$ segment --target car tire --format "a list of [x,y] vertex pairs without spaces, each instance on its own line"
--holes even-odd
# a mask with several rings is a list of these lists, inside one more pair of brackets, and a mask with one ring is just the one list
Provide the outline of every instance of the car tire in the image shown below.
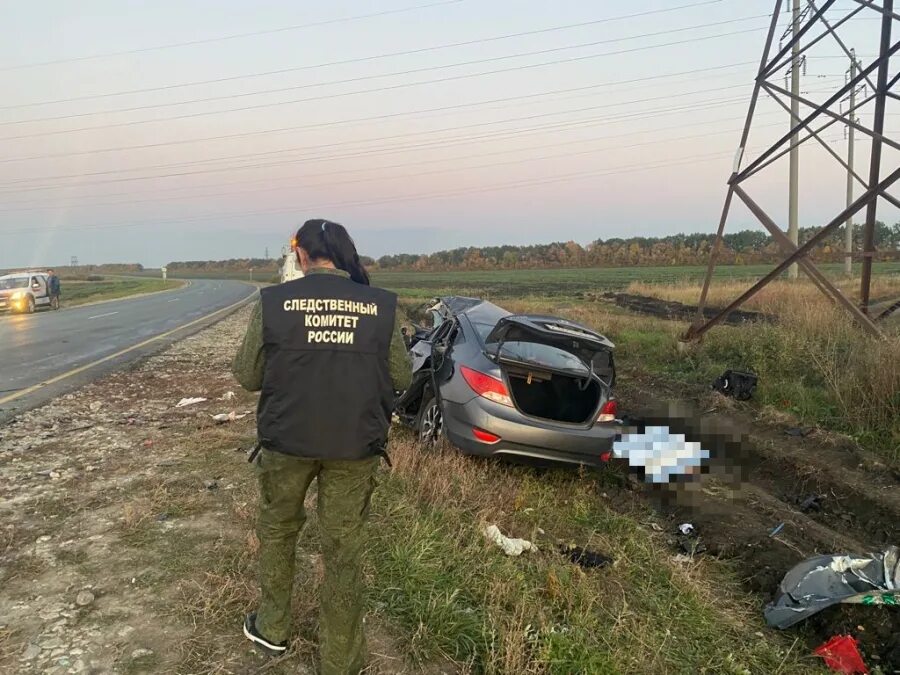
[[29,296],[27,301],[26,308],[25,312],[29,314],[35,313],[36,309],[35,305],[35,301],[33,297]]
[[416,418],[416,429],[420,444],[424,447],[429,449],[437,446],[440,442],[444,435],[443,430],[443,414],[439,403],[434,396],[429,391],[424,397]]

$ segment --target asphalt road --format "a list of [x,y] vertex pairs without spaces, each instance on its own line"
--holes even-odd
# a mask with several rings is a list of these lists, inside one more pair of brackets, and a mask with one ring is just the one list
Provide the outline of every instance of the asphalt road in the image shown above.
[[39,405],[51,397],[78,386],[172,342],[224,316],[223,310],[250,298],[257,290],[243,282],[224,280],[194,280],[185,287],[165,292],[52,311],[41,311],[31,315],[0,315],[0,424],[19,411]]

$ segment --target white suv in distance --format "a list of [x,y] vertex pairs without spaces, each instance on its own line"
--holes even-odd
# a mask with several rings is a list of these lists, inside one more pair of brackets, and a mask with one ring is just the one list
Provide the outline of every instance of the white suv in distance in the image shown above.
[[14,273],[0,277],[0,312],[5,311],[24,313],[32,313],[38,308],[52,308],[53,304],[49,292],[49,276],[44,273]]

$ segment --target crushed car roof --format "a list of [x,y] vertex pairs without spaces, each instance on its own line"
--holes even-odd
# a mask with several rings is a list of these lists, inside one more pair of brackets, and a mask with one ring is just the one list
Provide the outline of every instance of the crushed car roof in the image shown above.
[[441,303],[445,305],[450,312],[455,315],[464,313],[486,302],[482,299],[459,296],[447,296],[439,299]]

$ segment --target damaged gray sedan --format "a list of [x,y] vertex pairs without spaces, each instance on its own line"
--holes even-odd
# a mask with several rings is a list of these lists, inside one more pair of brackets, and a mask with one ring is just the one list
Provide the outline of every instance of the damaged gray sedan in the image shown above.
[[612,343],[603,336],[579,324],[555,316],[514,315],[489,302],[474,298],[447,297],[437,300],[429,311],[431,325],[407,336],[413,371],[412,386],[397,399],[396,412],[402,421],[416,430],[423,444],[432,444],[443,437],[464,453],[596,466],[608,461],[620,425],[613,390],[615,375]]

